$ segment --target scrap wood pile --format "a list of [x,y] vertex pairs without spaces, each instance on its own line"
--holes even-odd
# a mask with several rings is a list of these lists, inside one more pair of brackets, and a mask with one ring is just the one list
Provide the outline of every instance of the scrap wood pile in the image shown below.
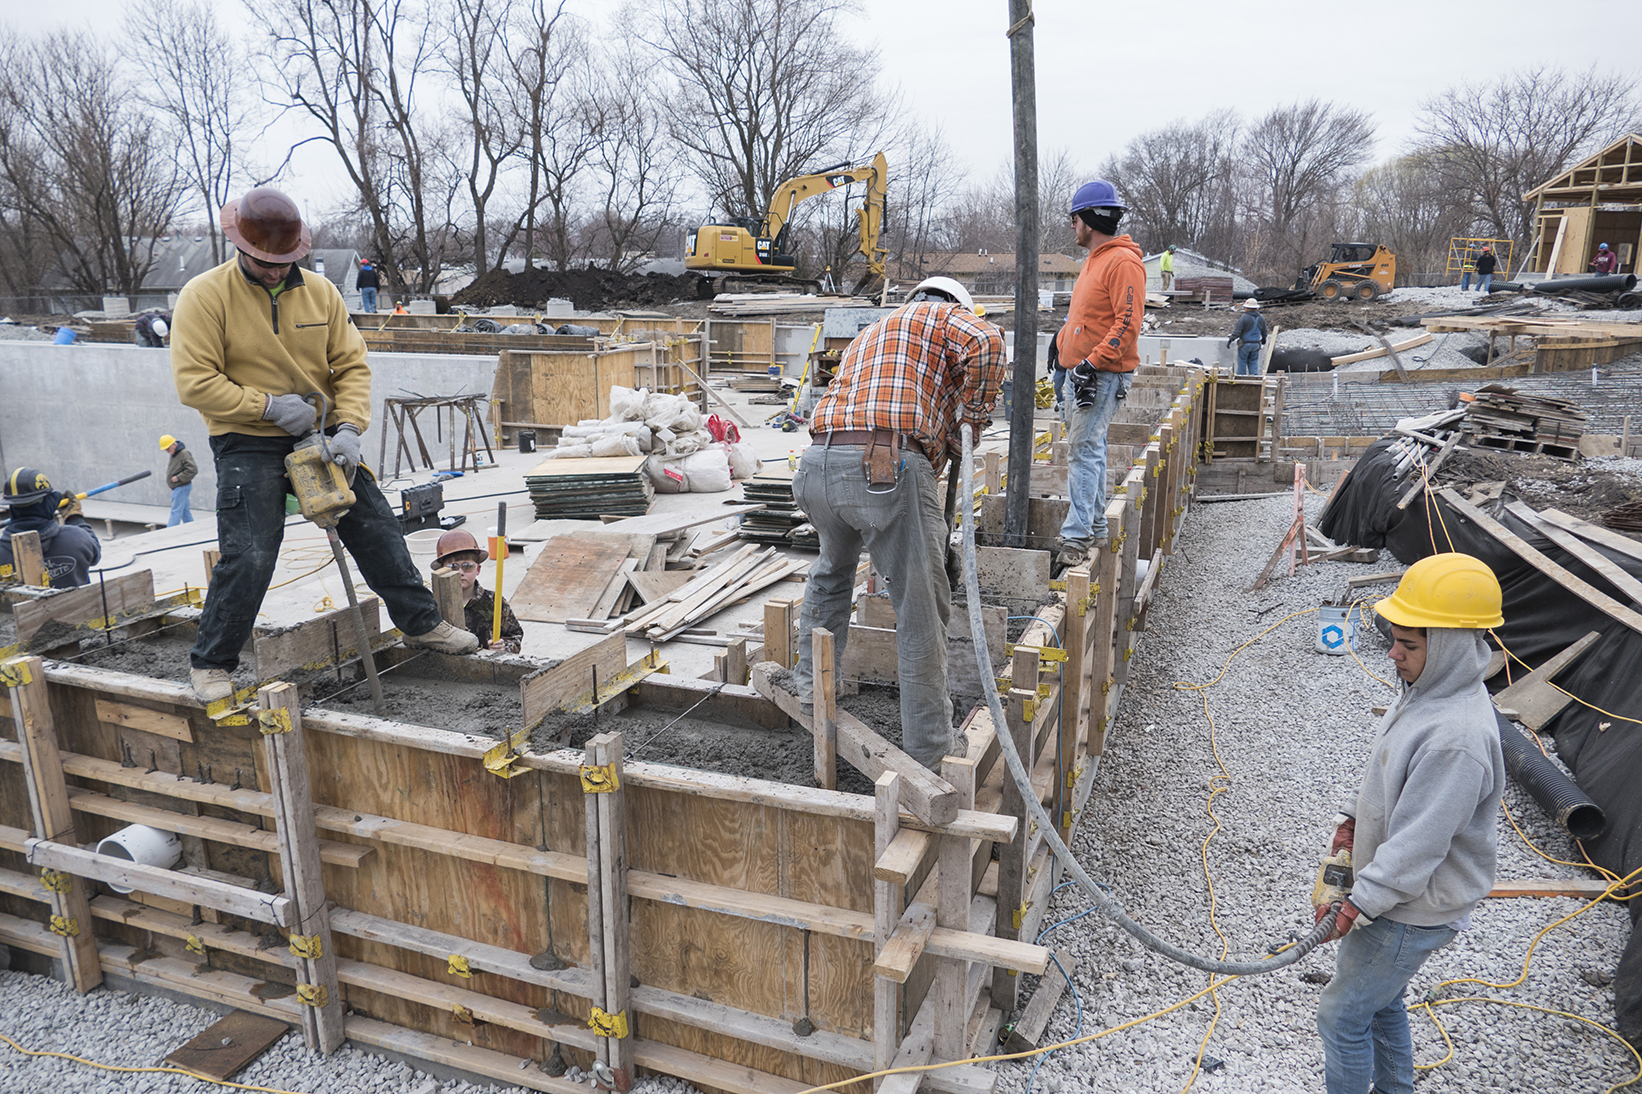
[[1474,447],[1543,455],[1569,461],[1577,458],[1579,440],[1584,431],[1585,413],[1574,403],[1549,397],[1518,394],[1514,389],[1495,383],[1478,389],[1466,405],[1462,429]]
[[593,529],[554,536],[546,542],[510,601],[517,617],[533,621],[563,623],[577,630],[613,631],[622,625],[621,616],[665,602],[674,591],[691,583],[700,559],[736,541],[735,532],[692,534],[678,527],[653,532],[622,531],[630,522],[620,522]]
[[773,548],[758,549],[747,545],[674,590],[658,602],[628,615],[625,629],[628,636],[663,641],[679,634],[720,611],[777,582],[806,573],[809,565],[782,556]]

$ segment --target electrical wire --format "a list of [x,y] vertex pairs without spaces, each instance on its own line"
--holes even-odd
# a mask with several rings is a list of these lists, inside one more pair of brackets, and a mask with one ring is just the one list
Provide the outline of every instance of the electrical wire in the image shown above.
[[260,1094],[306,1094],[301,1092],[215,1079],[188,1069],[172,1066],[124,1066],[104,1064],[69,1053],[46,1050],[34,1050],[26,1048],[5,1034],[0,1034],[0,1040],[18,1052],[31,1057],[46,1057],[62,1059],[100,1070],[119,1073],[164,1073],[181,1075],[201,1082],[232,1089],[256,1092]]

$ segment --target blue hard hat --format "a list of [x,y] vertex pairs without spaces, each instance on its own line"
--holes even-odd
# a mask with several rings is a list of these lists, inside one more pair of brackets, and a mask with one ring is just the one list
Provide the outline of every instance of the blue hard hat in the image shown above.
[[1076,192],[1071,204],[1070,213],[1075,214],[1085,209],[1108,208],[1124,211],[1128,208],[1118,194],[1113,184],[1103,179],[1096,179],[1081,186]]
[[1599,244],[1599,250],[1608,250],[1609,248],[1607,243],[1604,242]]

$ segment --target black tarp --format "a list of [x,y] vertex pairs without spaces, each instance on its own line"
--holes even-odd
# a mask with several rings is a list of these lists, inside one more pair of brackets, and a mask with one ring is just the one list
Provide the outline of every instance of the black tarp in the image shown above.
[[[1512,655],[1535,667],[1593,630],[1602,634],[1598,642],[1556,678],[1557,685],[1608,714],[1572,702],[1545,727],[1580,787],[1606,812],[1609,827],[1603,836],[1584,845],[1592,861],[1622,877],[1642,867],[1642,725],[1621,718],[1642,720],[1642,633],[1580,599],[1433,494],[1423,493],[1401,512],[1395,506],[1413,480],[1393,476],[1392,437],[1372,445],[1336,492],[1319,521],[1320,530],[1338,543],[1387,548],[1404,564],[1450,549],[1478,557],[1491,567],[1503,586],[1505,624],[1495,631]],[[1614,980],[1617,1029],[1634,1044],[1642,1045],[1642,930],[1642,898],[1629,903],[1633,929]],[[1631,610],[1642,611],[1605,578],[1504,509],[1509,493],[1480,509],[1551,560]],[[1595,544],[1589,545],[1619,568],[1642,581],[1642,560]],[[1517,679],[1527,671],[1512,661],[1510,674]]]

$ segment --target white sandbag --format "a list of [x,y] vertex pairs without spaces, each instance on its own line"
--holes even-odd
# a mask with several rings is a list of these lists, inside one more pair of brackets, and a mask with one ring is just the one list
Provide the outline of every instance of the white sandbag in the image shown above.
[[682,471],[678,470],[675,461],[670,461],[658,454],[650,457],[643,466],[643,470],[657,493],[672,494],[688,492],[689,484]]
[[643,409],[649,392],[642,388],[636,390],[619,385],[612,385],[609,398],[610,414],[606,420],[613,421],[644,420]]
[[714,444],[679,461],[677,467],[685,475],[691,492],[722,492],[733,488],[729,455],[722,446]]
[[753,477],[761,468],[761,462],[746,441],[729,444],[727,451],[731,469],[732,478],[738,480]]
[[546,459],[586,458],[592,456],[592,446],[585,443],[580,444],[562,445],[554,449],[545,451],[540,454]]
[[592,457],[613,457],[627,455],[636,456],[641,454],[637,440],[629,434],[611,434],[592,440],[590,447]]

